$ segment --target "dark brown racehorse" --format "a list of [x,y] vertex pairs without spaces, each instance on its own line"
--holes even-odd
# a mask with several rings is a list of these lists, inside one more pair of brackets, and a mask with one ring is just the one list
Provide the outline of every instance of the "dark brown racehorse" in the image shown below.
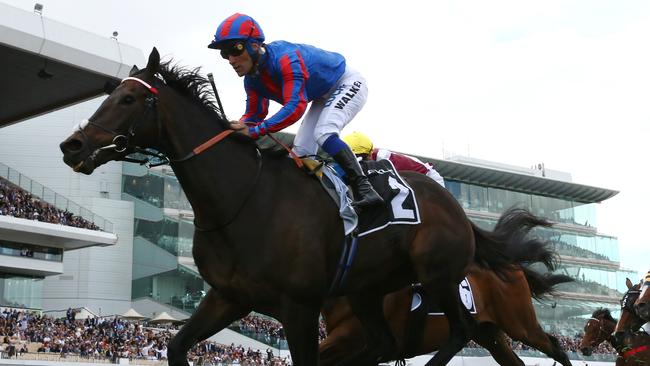
[[650,270],[646,275],[643,283],[640,289],[641,292],[637,300],[634,305],[637,315],[645,321],[650,322]]
[[[537,320],[531,297],[539,298],[552,291],[554,286],[560,283],[572,281],[570,277],[559,275],[542,275],[520,264],[542,262],[552,271],[556,255],[541,242],[534,239],[523,241],[525,234],[534,226],[534,222],[526,221],[531,218],[518,211],[507,211],[494,228],[494,233],[503,233],[502,237],[511,244],[509,253],[519,263],[500,276],[493,272],[475,265],[470,268],[468,278],[474,297],[477,314],[475,318],[479,325],[473,339],[489,351],[500,365],[524,365],[523,361],[513,352],[505,335],[537,349],[566,366],[572,365],[555,337],[545,334]],[[424,305],[420,306],[415,312],[411,312],[412,288],[408,288],[388,295],[384,299],[384,312],[396,340],[399,358],[407,358],[435,351],[446,342],[449,335],[447,318],[443,315],[428,315]],[[321,365],[339,365],[347,356],[364,347],[363,330],[344,297],[327,301],[322,312],[326,323],[328,336],[320,345]],[[420,316],[414,314],[421,309]]]
[[602,342],[607,341],[616,349],[613,333],[618,320],[613,317],[608,309],[600,308],[593,312],[591,317],[584,326],[584,335],[578,348],[584,356],[590,356],[593,352],[594,348],[598,347]]
[[395,291],[415,282],[421,282],[430,296],[438,298],[450,321],[450,338],[434,358],[437,365],[444,365],[467,342],[475,326],[473,319],[463,308],[457,287],[472,260],[500,272],[510,261],[499,239],[473,225],[452,195],[427,177],[416,173],[403,175],[417,196],[421,222],[417,225],[395,225],[360,238],[357,255],[344,283],[332,294],[329,290],[336,273],[343,246],[343,226],[336,207],[317,181],[296,167],[291,159],[260,152],[253,140],[236,133],[211,101],[208,81],[197,73],[161,64],[158,52],[154,47],[145,70],[136,70],[113,91],[94,114],[60,145],[64,162],[80,173],[91,174],[95,168],[111,160],[122,160],[134,152],[148,153],[152,148],[167,157],[194,210],[196,227],[193,244],[193,257],[201,275],[211,287],[196,311],[169,344],[169,365],[187,365],[186,354],[191,345],[212,335],[253,310],[276,318],[283,324],[294,365],[311,366],[318,364],[318,322],[320,309],[327,296],[349,294],[350,303],[367,331],[368,347],[348,361],[349,365],[373,365],[382,354],[394,354],[395,343],[382,311],[384,294]]
[[618,355],[616,363],[617,366],[630,365],[646,365],[650,364],[650,336],[644,331],[639,331],[640,326],[645,322],[636,313],[634,309],[634,304],[639,297],[642,282],[633,285],[628,277],[626,284],[628,290],[621,300],[621,316],[614,330],[614,337],[617,347]]

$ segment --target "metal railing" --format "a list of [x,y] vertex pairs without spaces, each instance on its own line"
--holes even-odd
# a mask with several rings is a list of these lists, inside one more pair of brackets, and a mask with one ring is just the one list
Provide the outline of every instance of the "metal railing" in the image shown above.
[[74,202],[37,182],[0,162],[0,176],[26,191],[61,210],[66,210],[93,223],[106,232],[113,233],[113,223]]

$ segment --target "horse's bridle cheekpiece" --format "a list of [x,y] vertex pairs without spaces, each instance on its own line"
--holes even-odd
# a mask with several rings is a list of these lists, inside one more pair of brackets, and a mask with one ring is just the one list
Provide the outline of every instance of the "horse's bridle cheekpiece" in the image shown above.
[[[96,149],[91,155],[91,159],[94,159],[99,152],[107,150],[113,150],[119,153],[126,151],[129,146],[130,139],[135,136],[136,129],[140,122],[145,120],[149,112],[156,112],[159,91],[154,86],[139,78],[131,76],[121,80],[120,84],[129,81],[134,81],[145,87],[150,93],[145,100],[145,110],[142,116],[131,124],[126,135],[122,134],[116,132],[89,120],[82,121],[76,128],[88,143],[88,139],[83,130],[87,125],[91,125],[104,131],[114,136],[111,144]],[[150,158],[140,159],[126,156],[118,160],[136,163],[144,165],[148,168],[168,164],[171,162],[182,162],[190,159],[211,147],[235,131],[233,130],[225,130],[193,149],[191,152],[182,157],[176,159],[171,158],[160,152],[142,148],[138,146],[132,146],[134,152],[153,157],[158,159],[158,162],[152,163]],[[162,135],[162,128],[161,123],[156,113],[156,120],[159,135]]]

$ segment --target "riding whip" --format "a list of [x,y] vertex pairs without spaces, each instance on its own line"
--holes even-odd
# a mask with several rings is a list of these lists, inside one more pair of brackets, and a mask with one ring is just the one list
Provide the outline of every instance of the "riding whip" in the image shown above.
[[207,76],[212,87],[219,108],[221,112],[222,117],[226,120],[228,120],[225,114],[225,112],[221,102],[220,99],[218,92],[216,88],[214,80],[213,75],[212,73],[208,73]]

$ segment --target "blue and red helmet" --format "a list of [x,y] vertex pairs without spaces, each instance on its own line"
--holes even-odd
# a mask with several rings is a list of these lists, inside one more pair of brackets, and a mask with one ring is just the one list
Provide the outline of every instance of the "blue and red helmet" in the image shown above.
[[213,41],[208,46],[207,48],[218,49],[223,42],[231,40],[254,40],[260,43],[263,43],[265,39],[262,29],[256,21],[251,17],[247,15],[239,13],[235,13],[223,21],[218,27],[215,33]]

